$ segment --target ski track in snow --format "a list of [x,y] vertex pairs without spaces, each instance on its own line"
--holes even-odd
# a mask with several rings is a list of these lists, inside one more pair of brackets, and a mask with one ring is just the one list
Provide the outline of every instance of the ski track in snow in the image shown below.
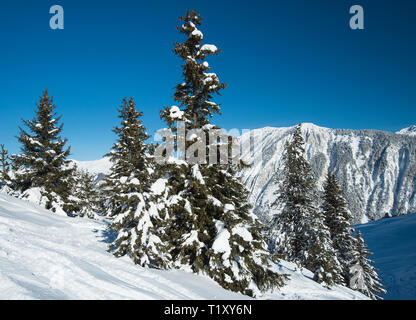
[[[107,251],[108,245],[105,221],[95,221],[87,219],[58,216],[32,203],[14,198],[0,193],[0,299],[212,299],[249,299],[249,297],[225,290],[208,277],[196,275],[178,270],[166,271],[142,268],[134,264],[128,257],[116,258]],[[362,295],[343,287],[336,287],[331,291],[310,280],[311,274],[307,271],[303,273],[294,270],[294,265],[284,262],[277,266],[280,271],[291,275],[291,279],[285,287],[278,291],[264,295],[263,299],[365,299]]]

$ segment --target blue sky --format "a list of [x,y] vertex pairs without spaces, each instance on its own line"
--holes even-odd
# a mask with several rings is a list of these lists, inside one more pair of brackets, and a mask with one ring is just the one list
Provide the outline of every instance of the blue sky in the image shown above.
[[[335,128],[398,130],[416,123],[416,1],[308,0],[275,1],[271,0],[152,1],[102,0],[39,1],[1,0],[0,7],[0,143],[4,143],[12,153],[20,151],[16,139],[20,118],[29,119],[33,118],[35,105],[44,88],[48,89],[65,124],[63,135],[69,139],[73,158],[84,160],[98,159],[109,150],[115,138],[111,130],[118,123],[117,110],[123,97],[133,96],[140,110],[144,112],[144,122],[150,134],[164,125],[159,118],[159,109],[173,104],[173,87],[181,81],[180,59],[172,54],[173,42],[184,40],[174,27],[179,24],[178,16],[183,15],[187,8],[195,8],[204,16],[202,29],[205,42],[215,44],[224,51],[220,56],[209,58],[210,66],[229,87],[214,101],[222,103],[222,115],[213,121],[224,128],[248,129],[269,126],[285,126],[305,122]],[[365,30],[351,30],[349,26],[349,8],[356,3],[362,5],[365,13]],[[49,26],[49,9],[54,3],[64,7],[65,30],[51,30]]]

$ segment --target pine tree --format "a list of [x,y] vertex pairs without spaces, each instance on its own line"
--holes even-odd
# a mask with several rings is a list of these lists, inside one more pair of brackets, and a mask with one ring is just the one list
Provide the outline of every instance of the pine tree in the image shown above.
[[0,179],[0,186],[10,185],[10,178],[9,174],[10,166],[8,152],[5,148],[5,144],[1,144],[0,147],[0,166],[1,170]]
[[81,217],[87,216],[89,218],[93,219],[97,217],[97,213],[99,210],[99,194],[94,177],[85,170],[82,170],[76,167],[74,169],[71,195],[69,199],[69,204],[71,212],[76,214]]
[[329,230],[324,223],[324,214],[320,211],[316,211],[310,222],[309,231],[310,236],[304,253],[306,257],[305,267],[314,272],[314,279],[315,281],[324,285],[329,288],[335,285],[344,285],[344,280],[342,274],[342,268],[340,263],[337,258],[335,249],[333,248],[333,244],[331,240]]
[[308,242],[308,230],[310,221],[312,216],[316,215],[317,210],[315,202],[317,195],[314,178],[309,164],[303,157],[304,151],[304,142],[301,133],[301,125],[298,125],[295,130],[291,141],[286,143],[284,158],[285,163],[284,172],[284,180],[279,191],[280,195],[275,204],[279,204],[283,205],[283,209],[281,213],[274,216],[269,231],[269,246],[272,251],[287,260],[302,265],[306,264],[304,255],[305,247]]
[[[182,73],[185,81],[176,86],[176,91],[174,95],[174,100],[178,102],[183,109],[177,114],[185,114],[188,121],[189,129],[199,128],[210,123],[208,118],[220,113],[220,105],[211,101],[214,94],[219,94],[220,90],[225,88],[226,84],[220,82],[218,77],[215,73],[209,72],[210,68],[208,62],[204,61],[208,55],[218,55],[221,51],[215,45],[209,44],[202,45],[203,34],[197,27],[201,25],[202,17],[194,11],[191,12],[187,11],[186,15],[179,18],[183,22],[182,26],[176,28],[187,37],[185,43],[174,43],[174,53],[180,57],[184,62],[182,66]],[[181,120],[177,116],[172,114],[173,109],[168,108],[161,112],[161,116],[170,126],[177,120]]]
[[380,295],[384,295],[386,291],[383,286],[375,268],[371,264],[375,262],[368,258],[373,254],[368,250],[364,240],[361,235],[360,231],[357,231],[356,236],[356,248],[354,256],[352,262],[350,281],[350,287],[364,294],[373,300],[382,299]]
[[113,132],[118,136],[117,140],[108,154],[112,163],[111,172],[106,178],[102,187],[105,196],[110,198],[107,204],[107,215],[112,218],[111,228],[118,233],[118,237],[111,245],[111,249],[117,257],[129,255],[135,263],[145,266],[163,267],[165,263],[164,250],[157,234],[160,217],[152,199],[151,188],[153,168],[149,156],[146,152],[147,148],[145,141],[149,138],[141,120],[143,113],[137,111],[133,98],[124,99],[119,110],[120,126],[114,128]]
[[63,126],[58,124],[62,116],[56,117],[54,111],[56,107],[53,103],[53,98],[48,96],[47,90],[44,91],[36,110],[36,117],[32,120],[22,120],[29,130],[28,132],[21,128],[18,140],[22,145],[21,150],[21,154],[13,156],[14,167],[18,168],[15,177],[15,182],[17,189],[23,192],[30,188],[37,187],[41,189],[42,196],[46,197],[45,208],[55,211],[62,207],[66,211],[66,201],[70,193],[71,187],[70,183],[73,170],[69,165],[67,158],[70,153],[70,148],[65,148],[67,140],[60,137]]
[[344,282],[348,284],[350,281],[350,270],[355,248],[355,241],[353,235],[354,229],[351,227],[350,222],[352,220],[352,216],[347,209],[347,204],[342,194],[342,191],[334,174],[328,171],[325,185],[324,186],[324,192],[322,208],[325,216],[325,224],[328,226],[335,251],[338,260],[342,266]]
[[316,281],[324,283],[328,286],[342,283],[340,266],[333,249],[328,228],[325,226],[323,214],[319,211],[316,201],[318,194],[314,177],[309,164],[304,157],[304,142],[301,132],[300,123],[295,129],[292,140],[286,144],[284,175],[284,180],[279,191],[280,195],[276,203],[283,207],[282,212],[273,216],[268,232],[269,250],[288,261],[293,262],[314,272]]
[[[261,226],[252,212],[247,200],[247,191],[236,177],[233,168],[227,163],[211,165],[206,161],[193,163],[187,156],[187,161],[174,160],[170,159],[160,170],[162,178],[158,181],[165,186],[159,195],[159,207],[169,219],[166,222],[164,241],[168,244],[168,250],[172,262],[170,266],[208,275],[226,289],[253,295],[282,285],[285,277],[273,271],[266,245],[261,236]],[[202,45],[203,35],[197,27],[201,26],[202,17],[194,11],[187,11],[186,15],[180,18],[183,24],[177,29],[187,37],[184,43],[175,43],[174,52],[185,62],[182,66],[184,81],[176,87],[174,99],[180,106],[165,107],[160,116],[168,125],[173,132],[177,132],[175,125],[179,121],[183,121],[190,130],[200,130],[185,141],[185,149],[198,142],[202,143],[207,152],[208,129],[220,129],[210,123],[210,117],[220,112],[220,106],[211,100],[214,94],[218,94],[227,86],[220,82],[218,76],[210,71],[209,63],[204,60],[208,55],[216,55],[220,52],[215,45]],[[178,140],[174,148],[178,150]]]

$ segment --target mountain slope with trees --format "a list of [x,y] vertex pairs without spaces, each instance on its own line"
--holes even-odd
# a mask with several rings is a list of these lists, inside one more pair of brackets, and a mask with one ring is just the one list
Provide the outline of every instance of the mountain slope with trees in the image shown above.
[[[101,300],[124,299],[169,299],[173,300],[206,299],[244,300],[250,297],[223,289],[214,281],[209,278],[178,270],[165,271],[140,267],[127,257],[117,258],[107,251],[108,243],[112,241],[114,234],[108,234],[107,222],[56,215],[36,204],[0,193],[0,263],[1,267],[0,280],[0,299],[97,299]],[[328,290],[300,273],[293,271],[293,267],[281,265],[281,272],[292,275],[287,286],[262,298],[269,299],[366,299],[362,294],[339,286],[333,290]]]
[[[310,164],[317,181],[318,188],[323,189],[328,169],[334,173],[343,190],[348,209],[353,216],[352,224],[363,223],[385,217],[416,213],[416,186],[414,182],[416,175],[416,163],[411,159],[416,153],[416,137],[407,135],[375,130],[359,130],[333,129],[320,127],[313,124],[303,123],[302,128],[302,135],[305,141],[305,158]],[[279,185],[283,178],[283,157],[285,144],[293,134],[295,127],[266,127],[245,133],[242,138],[245,145],[243,149],[243,159],[248,163],[252,163],[252,154],[262,154],[262,165],[242,168],[240,175],[245,185],[250,192],[250,201],[254,206],[254,211],[264,222],[271,218],[270,206],[275,200],[275,192],[279,189]],[[251,136],[251,149],[249,148],[250,142]]]

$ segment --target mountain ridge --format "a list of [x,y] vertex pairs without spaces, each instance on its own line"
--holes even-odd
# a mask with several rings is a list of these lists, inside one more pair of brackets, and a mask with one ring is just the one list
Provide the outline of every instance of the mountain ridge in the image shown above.
[[[416,212],[416,164],[414,160],[416,152],[416,137],[378,130],[368,129],[363,130],[343,129],[333,129],[321,127],[308,123],[302,125],[302,133],[305,140],[305,156],[310,163],[317,180],[318,187],[322,188],[328,168],[335,173],[343,189],[350,210],[354,217],[354,223],[364,223],[370,220],[377,220],[386,216],[394,216]],[[262,163],[254,167],[242,169],[240,176],[250,192],[250,199],[258,216],[266,223],[277,210],[270,205],[276,200],[280,182],[284,179],[282,175],[284,146],[287,140],[291,138],[295,126],[290,127],[271,127],[256,129],[249,132],[242,136],[243,144],[251,140],[250,148],[246,145],[243,149],[242,160],[251,158],[253,154],[262,153]],[[257,141],[253,146],[252,140]]]
[[408,135],[412,136],[416,136],[416,125],[412,125],[412,126],[404,128],[396,132],[398,134]]
[[[310,162],[317,180],[318,187],[322,188],[328,167],[334,171],[344,191],[350,210],[354,217],[353,223],[365,223],[372,220],[412,213],[416,213],[416,161],[416,136],[408,133],[410,127],[394,132],[371,129],[334,129],[318,126],[312,123],[302,123],[302,130],[306,145],[306,158]],[[262,151],[262,163],[250,168],[243,169],[239,174],[250,193],[250,201],[254,207],[254,212],[265,222],[277,211],[271,207],[271,203],[277,198],[278,185],[282,178],[284,143],[290,138],[295,126],[287,127],[276,127],[268,126],[263,128],[254,129],[242,135],[243,144],[250,140],[251,146],[246,145],[243,149],[242,158],[246,160],[252,158],[252,153]],[[87,170],[95,175],[107,173],[111,164],[107,158],[94,161],[76,161],[79,167]],[[253,139],[256,140],[257,145],[253,145]]]

